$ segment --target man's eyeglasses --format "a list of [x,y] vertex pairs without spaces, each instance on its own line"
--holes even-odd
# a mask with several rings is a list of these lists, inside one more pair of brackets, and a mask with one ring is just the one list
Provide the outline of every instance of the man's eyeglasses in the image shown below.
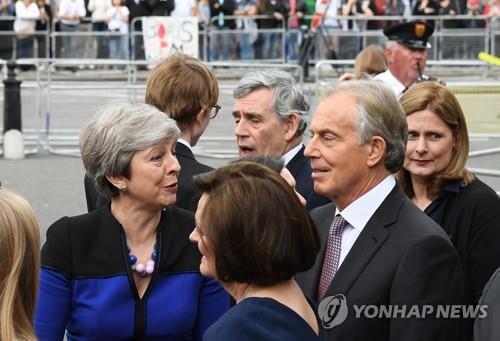
[[221,108],[221,106],[217,104],[216,104],[210,108],[210,112],[209,117],[210,119],[214,119],[217,115],[219,111]]

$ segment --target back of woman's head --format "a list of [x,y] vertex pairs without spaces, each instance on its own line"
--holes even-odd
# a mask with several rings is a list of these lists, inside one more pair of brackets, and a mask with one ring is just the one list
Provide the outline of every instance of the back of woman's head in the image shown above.
[[28,202],[19,195],[4,189],[0,189],[0,337],[1,341],[22,340],[35,340],[33,329],[33,319],[38,288],[38,275],[40,263],[40,244],[39,229],[35,214]]
[[371,44],[364,48],[357,56],[355,60],[355,65],[354,70],[356,79],[360,79],[364,75],[369,75],[374,76],[387,70],[387,63],[384,52],[383,48],[380,46]]
[[241,161],[195,177],[195,182],[203,193],[209,195],[201,217],[205,224],[206,236],[212,246],[215,257],[217,277],[219,281],[246,283],[258,285],[271,285],[289,279],[298,272],[305,271],[313,265],[319,248],[319,239],[315,225],[308,213],[286,181],[275,171],[265,166],[252,162]]

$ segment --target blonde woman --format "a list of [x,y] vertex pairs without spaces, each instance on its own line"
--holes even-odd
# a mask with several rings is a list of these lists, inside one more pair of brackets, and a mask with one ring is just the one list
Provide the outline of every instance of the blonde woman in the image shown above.
[[15,193],[0,188],[0,325],[0,340],[6,341],[23,340],[36,340],[33,328],[33,322],[38,286],[38,276],[40,260],[40,252],[39,227],[33,210],[27,201]]
[[357,56],[355,60],[354,73],[345,73],[338,79],[341,81],[357,79],[361,79],[363,75],[367,75],[374,76],[383,72],[387,70],[387,62],[385,57],[383,48],[381,46],[370,44],[363,49]]

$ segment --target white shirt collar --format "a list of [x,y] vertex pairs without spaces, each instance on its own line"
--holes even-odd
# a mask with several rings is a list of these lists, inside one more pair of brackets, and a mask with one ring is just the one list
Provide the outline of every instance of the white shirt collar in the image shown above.
[[192,148],[190,144],[185,140],[181,138],[179,138],[178,137],[177,142],[182,144],[189,148],[192,152]]
[[386,70],[386,71],[374,77],[374,79],[380,80],[382,81],[392,89],[397,99],[399,100],[403,93],[403,91],[407,88],[389,71],[391,70]]
[[357,199],[340,212],[337,207],[335,215],[341,214],[344,219],[355,229],[361,232],[375,212],[392,190],[396,184],[395,179],[393,175],[388,175],[385,179],[369,191]]
[[304,144],[300,143],[299,144],[287,152],[282,156],[282,158],[285,164],[285,166],[292,160],[295,155],[299,152],[303,145]]

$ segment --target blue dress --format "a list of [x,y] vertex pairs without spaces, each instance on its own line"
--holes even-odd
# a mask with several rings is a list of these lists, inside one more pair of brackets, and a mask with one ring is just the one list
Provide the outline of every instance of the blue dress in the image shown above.
[[40,341],[62,340],[66,329],[68,340],[171,340],[200,339],[207,328],[229,308],[229,296],[218,283],[199,274],[200,255],[195,245],[190,242],[188,237],[194,226],[194,217],[192,212],[174,207],[164,209],[157,231],[157,242],[158,260],[148,288],[142,298],[138,296],[128,259],[125,231],[111,213],[108,206],[81,216],[61,218],[48,229],[46,242],[42,249],[42,262],[40,291],[35,319],[35,330]]
[[307,323],[304,319],[291,309],[275,300],[270,298],[251,297],[243,300],[238,304],[233,307],[208,329],[203,337],[203,341],[236,340],[240,341],[245,340],[251,341],[258,340],[288,340],[292,341],[319,340],[319,337]]

